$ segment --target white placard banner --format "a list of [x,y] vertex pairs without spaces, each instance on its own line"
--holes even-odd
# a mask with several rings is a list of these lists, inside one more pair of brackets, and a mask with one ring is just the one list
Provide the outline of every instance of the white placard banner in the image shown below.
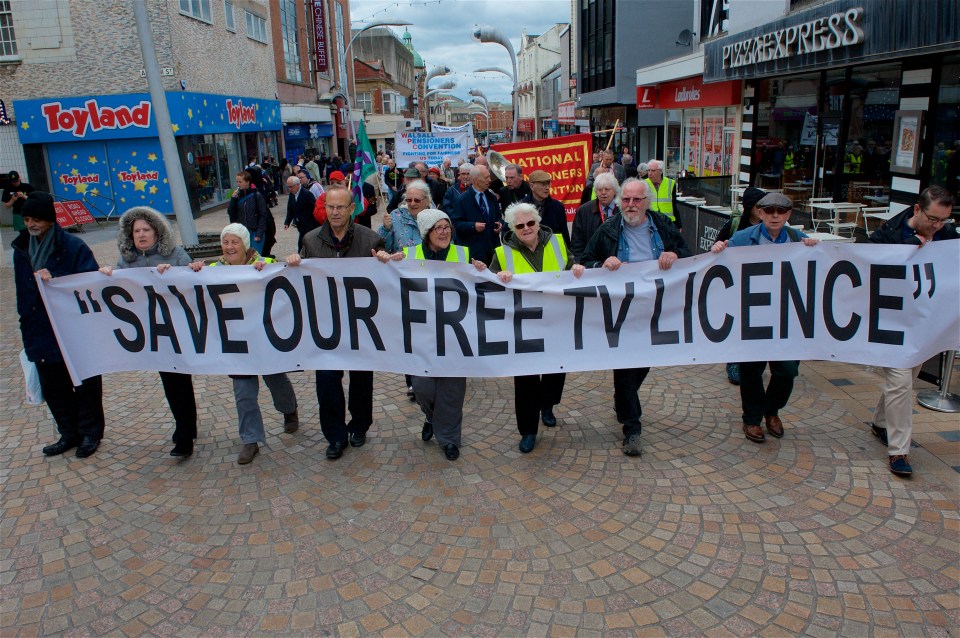
[[410,162],[419,161],[425,162],[429,166],[438,166],[448,157],[455,163],[456,159],[468,159],[470,149],[473,144],[473,138],[469,130],[463,130],[445,133],[402,132],[395,135],[394,157],[398,166],[407,166]]
[[620,270],[588,269],[578,280],[570,272],[520,275],[504,286],[494,275],[463,264],[406,260],[383,264],[374,259],[308,259],[299,266],[269,265],[261,272],[249,266],[204,268],[199,274],[180,266],[160,275],[152,268],[118,270],[111,276],[93,272],[54,279],[40,287],[68,367],[75,381],[97,374],[130,370],[157,370],[205,374],[264,374],[295,370],[346,369],[386,371],[418,375],[482,377],[751,360],[831,360],[881,366],[911,367],[942,351],[960,347],[960,242],[940,242],[923,247],[838,244],[767,246],[687,257],[663,272],[654,261],[621,266]]

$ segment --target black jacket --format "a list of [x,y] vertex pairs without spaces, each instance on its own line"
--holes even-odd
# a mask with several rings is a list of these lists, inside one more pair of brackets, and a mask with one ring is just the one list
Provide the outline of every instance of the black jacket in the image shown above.
[[319,226],[319,224],[314,217],[313,212],[316,203],[316,199],[312,193],[308,189],[301,186],[296,197],[291,193],[288,197],[287,206],[287,214],[284,223],[285,226],[289,226],[291,222],[296,221],[298,233],[301,238],[308,232]]
[[[472,258],[488,263],[492,260],[494,250],[500,243],[500,239],[495,229],[496,224],[502,222],[498,201],[489,190],[484,193],[488,214],[485,218],[476,200],[476,191],[471,187],[460,196],[454,206],[451,218],[459,245],[469,248]],[[485,230],[478,233],[475,228],[476,222],[486,222]]]
[[265,238],[267,234],[268,220],[273,218],[262,194],[255,188],[245,190],[239,191],[237,197],[231,197],[228,207],[228,216],[230,223],[242,223],[250,232],[252,241],[255,237]]
[[[598,228],[606,221],[601,218],[599,200],[592,200],[579,207],[574,217],[570,247],[570,251],[576,263],[582,263],[581,259],[589,241]],[[615,205],[609,218],[615,217],[620,211],[619,206]]]
[[518,189],[512,189],[505,186],[500,191],[500,198],[501,212],[505,212],[506,208],[513,203],[524,201],[528,197],[532,197],[532,192],[528,181],[524,180]]
[[523,202],[532,204],[537,208],[541,218],[540,226],[550,228],[554,233],[562,236],[567,247],[571,246],[571,240],[566,219],[566,213],[563,204],[557,200],[549,196],[541,202],[537,202],[532,194],[523,200]]
[[[609,256],[617,256],[622,228],[622,214],[609,219],[601,225],[591,238],[588,243],[580,263],[589,268],[600,268]],[[648,210],[647,215],[658,231],[664,246],[664,252],[672,252],[683,258],[692,256],[691,252],[677,229],[665,215]]]
[[[872,243],[920,245],[920,241],[915,233],[911,232],[905,239],[903,233],[904,226],[913,215],[913,207],[903,211],[883,224],[880,228],[873,232],[868,239]],[[944,224],[934,236],[934,241],[956,239],[960,238],[952,221]]]

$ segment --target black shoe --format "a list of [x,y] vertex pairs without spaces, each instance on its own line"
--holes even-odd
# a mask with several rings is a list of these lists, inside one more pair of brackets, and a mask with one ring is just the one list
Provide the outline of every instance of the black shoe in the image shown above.
[[339,441],[341,442],[336,442],[329,445],[326,451],[326,457],[331,460],[334,460],[340,458],[347,446],[347,441]]
[[448,460],[452,461],[456,460],[459,456],[459,451],[458,447],[454,444],[446,444],[443,448],[445,456]]
[[72,439],[62,438],[55,443],[44,447],[42,451],[45,456],[54,456],[62,454],[76,447],[77,447],[77,441]]
[[348,435],[350,445],[357,448],[362,447],[366,441],[366,437],[364,433],[352,433]]
[[552,406],[546,407],[541,410],[541,416],[543,424],[547,427],[555,427],[557,424],[557,419],[553,413]]
[[173,457],[184,458],[191,456],[194,450],[194,445],[192,440],[187,440],[189,441],[177,442],[169,455]]
[[872,432],[885,446],[889,446],[887,433],[887,429],[878,426],[874,423],[870,422],[870,427]]
[[427,441],[431,440],[434,434],[433,426],[430,421],[424,421],[422,430],[421,435],[422,440],[426,442]]
[[536,435],[524,435],[521,439],[519,446],[519,450],[523,453],[527,453],[531,452],[534,448],[536,443]]
[[414,390],[412,386],[408,386],[406,394],[410,401],[416,401],[416,396]]
[[86,458],[93,455],[98,450],[100,440],[90,436],[84,436],[80,444],[77,448],[76,457],[79,458]]

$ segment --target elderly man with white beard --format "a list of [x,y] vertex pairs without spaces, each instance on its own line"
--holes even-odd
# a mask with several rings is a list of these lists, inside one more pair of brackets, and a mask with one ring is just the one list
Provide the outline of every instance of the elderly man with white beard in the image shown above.
[[[589,241],[580,262],[588,268],[603,268],[614,272],[624,263],[657,260],[660,270],[668,270],[678,258],[689,257],[691,253],[679,232],[667,216],[649,210],[651,192],[646,182],[630,178],[623,183],[621,191],[621,214],[609,218],[598,228]],[[646,367],[617,369],[613,370],[615,411],[624,433],[623,452],[629,456],[639,456],[641,452],[640,434],[642,409],[638,394],[639,389],[650,369]]]

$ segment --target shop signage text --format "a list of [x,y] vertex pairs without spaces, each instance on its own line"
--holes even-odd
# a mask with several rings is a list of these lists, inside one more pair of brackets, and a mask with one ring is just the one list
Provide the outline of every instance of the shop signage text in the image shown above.
[[325,38],[325,30],[326,26],[324,12],[324,5],[327,0],[314,0],[313,5],[314,40],[316,55],[316,71],[325,74],[328,70],[327,54]]
[[226,106],[228,113],[228,123],[234,125],[239,129],[242,124],[256,123],[256,105],[244,106],[241,100],[237,100],[235,105],[231,99],[226,99]]
[[731,106],[739,103],[742,83],[738,80],[704,84],[701,76],[663,83],[655,87],[637,86],[637,109],[650,108],[671,109],[722,106]]
[[121,182],[153,181],[159,180],[159,171],[150,171],[144,172],[138,171],[132,172],[121,171],[117,175]]
[[59,175],[59,180],[62,184],[69,185],[74,185],[88,183],[99,183],[101,175],[97,174],[78,175],[66,174]]
[[89,130],[95,132],[105,129],[124,129],[130,127],[148,128],[150,124],[151,106],[150,101],[142,101],[136,106],[101,107],[95,98],[86,101],[83,107],[63,108],[60,102],[43,104],[40,109],[45,119],[48,133],[68,132],[78,138],[83,138]]
[[858,7],[770,32],[723,46],[722,57],[724,69],[731,69],[801,55],[856,45],[864,41],[864,33],[861,27],[865,9]]

